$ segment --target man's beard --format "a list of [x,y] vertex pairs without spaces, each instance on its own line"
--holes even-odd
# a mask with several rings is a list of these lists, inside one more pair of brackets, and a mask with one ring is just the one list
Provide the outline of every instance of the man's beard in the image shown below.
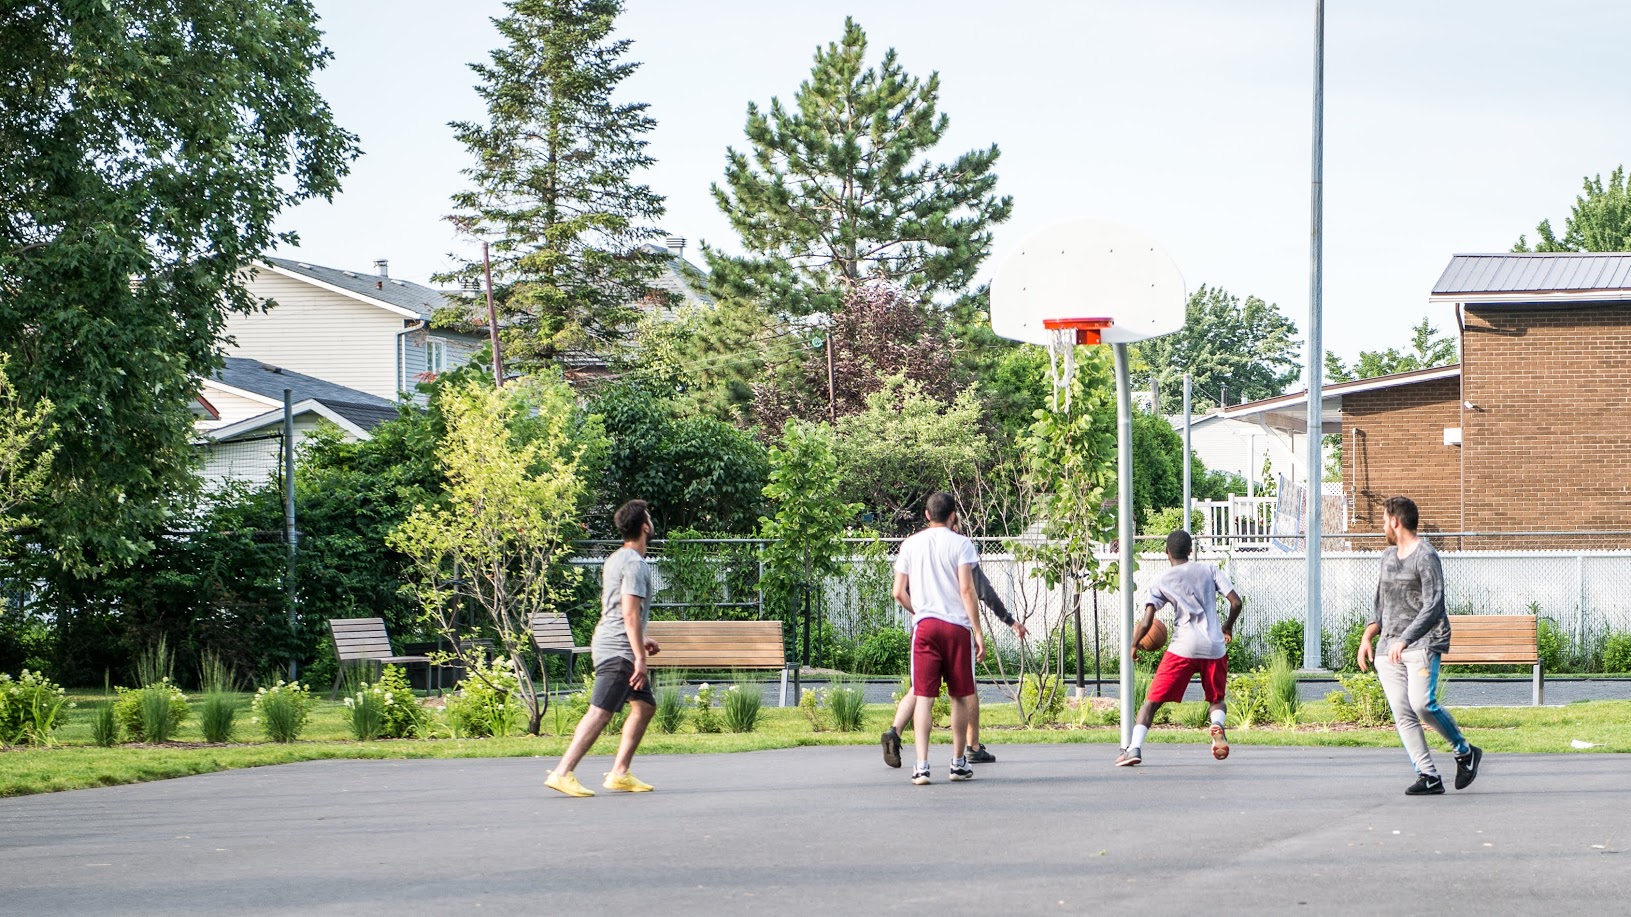
[[1384,533],[1387,545],[1391,545],[1396,546],[1398,543],[1396,535],[1396,530],[1392,529],[1385,529]]

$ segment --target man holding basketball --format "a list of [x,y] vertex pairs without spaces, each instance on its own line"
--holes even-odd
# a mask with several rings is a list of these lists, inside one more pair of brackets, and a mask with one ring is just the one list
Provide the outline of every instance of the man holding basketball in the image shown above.
[[913,693],[916,699],[914,722],[916,761],[911,782],[920,786],[931,782],[927,754],[932,726],[932,709],[943,679],[950,699],[954,754],[949,776],[952,781],[968,780],[975,776],[964,755],[967,725],[976,703],[974,661],[985,657],[985,644],[981,632],[973,573],[978,564],[978,554],[972,542],[952,529],[957,513],[952,495],[939,491],[927,498],[928,527],[902,542],[895,566],[894,599],[914,617],[911,665]]
[[[1192,537],[1182,528],[1169,534],[1165,547],[1171,565],[1157,580],[1147,597],[1144,613],[1134,632],[1134,644],[1142,642],[1154,623],[1156,611],[1170,603],[1174,608],[1174,635],[1153,678],[1135,724],[1130,745],[1115,760],[1116,766],[1133,766],[1142,763],[1141,746],[1162,703],[1180,702],[1193,675],[1200,675],[1205,698],[1211,706],[1209,731],[1215,760],[1228,758],[1229,748],[1224,727],[1226,715],[1227,647],[1244,603],[1222,570],[1214,564],[1191,562]],[[1230,607],[1229,618],[1220,625],[1215,601],[1219,594],[1225,595]]]
[[[1373,659],[1391,708],[1399,735],[1416,768],[1417,780],[1405,790],[1407,795],[1439,795],[1445,792],[1442,778],[1434,764],[1422,728],[1424,721],[1452,745],[1457,767],[1455,789],[1465,789],[1476,778],[1483,751],[1466,741],[1453,718],[1437,701],[1440,655],[1449,648],[1451,632],[1444,594],[1444,579],[1440,558],[1432,545],[1418,536],[1419,510],[1411,499],[1395,495],[1384,504],[1384,530],[1389,546],[1383,554],[1373,616],[1363,634],[1357,654],[1358,667],[1364,672]],[[1377,657],[1371,641],[1380,632],[1385,656]]]

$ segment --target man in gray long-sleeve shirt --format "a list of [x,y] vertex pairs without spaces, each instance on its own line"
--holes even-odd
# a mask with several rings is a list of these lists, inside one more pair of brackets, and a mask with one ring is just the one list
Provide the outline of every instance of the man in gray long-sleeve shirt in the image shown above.
[[[1451,744],[1457,765],[1455,789],[1463,789],[1475,780],[1483,751],[1467,742],[1450,713],[1438,704],[1437,696],[1440,656],[1449,648],[1451,631],[1444,596],[1444,581],[1441,560],[1432,545],[1418,536],[1419,510],[1410,498],[1395,496],[1385,502],[1384,532],[1390,545],[1383,554],[1373,616],[1363,634],[1356,660],[1362,672],[1373,658],[1402,740],[1419,777],[1406,791],[1407,795],[1438,795],[1444,793],[1443,781],[1433,762],[1422,727],[1424,722]],[[1376,657],[1371,642],[1379,632],[1384,656]]]

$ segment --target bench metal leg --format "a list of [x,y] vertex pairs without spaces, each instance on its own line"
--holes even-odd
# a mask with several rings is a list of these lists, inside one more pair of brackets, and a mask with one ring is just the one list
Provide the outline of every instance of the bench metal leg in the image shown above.
[[1537,662],[1533,667],[1532,705],[1539,706],[1544,704],[1544,678],[1541,663]]
[[782,671],[779,700],[779,706],[786,708],[787,704],[788,669],[785,664]]

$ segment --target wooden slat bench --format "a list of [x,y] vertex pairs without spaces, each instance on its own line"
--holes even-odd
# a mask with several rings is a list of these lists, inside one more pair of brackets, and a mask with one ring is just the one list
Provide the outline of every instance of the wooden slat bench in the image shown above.
[[787,695],[787,665],[781,621],[649,621],[646,636],[660,645],[660,653],[647,659],[648,668],[691,669],[781,669],[780,705],[785,707]]
[[1441,658],[1441,664],[1494,664],[1531,665],[1533,670],[1532,703],[1537,706],[1544,702],[1544,686],[1542,666],[1538,654],[1538,623],[1535,615],[1450,615],[1451,643],[1448,651]]
[[540,656],[540,666],[542,670],[543,655],[565,655],[567,659],[568,679],[573,679],[576,655],[592,652],[590,647],[575,645],[575,639],[566,616],[555,612],[537,612],[530,615],[529,628],[535,649]]
[[387,664],[423,664],[427,667],[426,686],[430,685],[430,658],[421,655],[397,656],[392,649],[384,620],[378,617],[363,618],[329,619],[329,623],[338,661],[337,674],[331,693],[337,695],[346,667],[350,665],[376,663],[382,667]]

